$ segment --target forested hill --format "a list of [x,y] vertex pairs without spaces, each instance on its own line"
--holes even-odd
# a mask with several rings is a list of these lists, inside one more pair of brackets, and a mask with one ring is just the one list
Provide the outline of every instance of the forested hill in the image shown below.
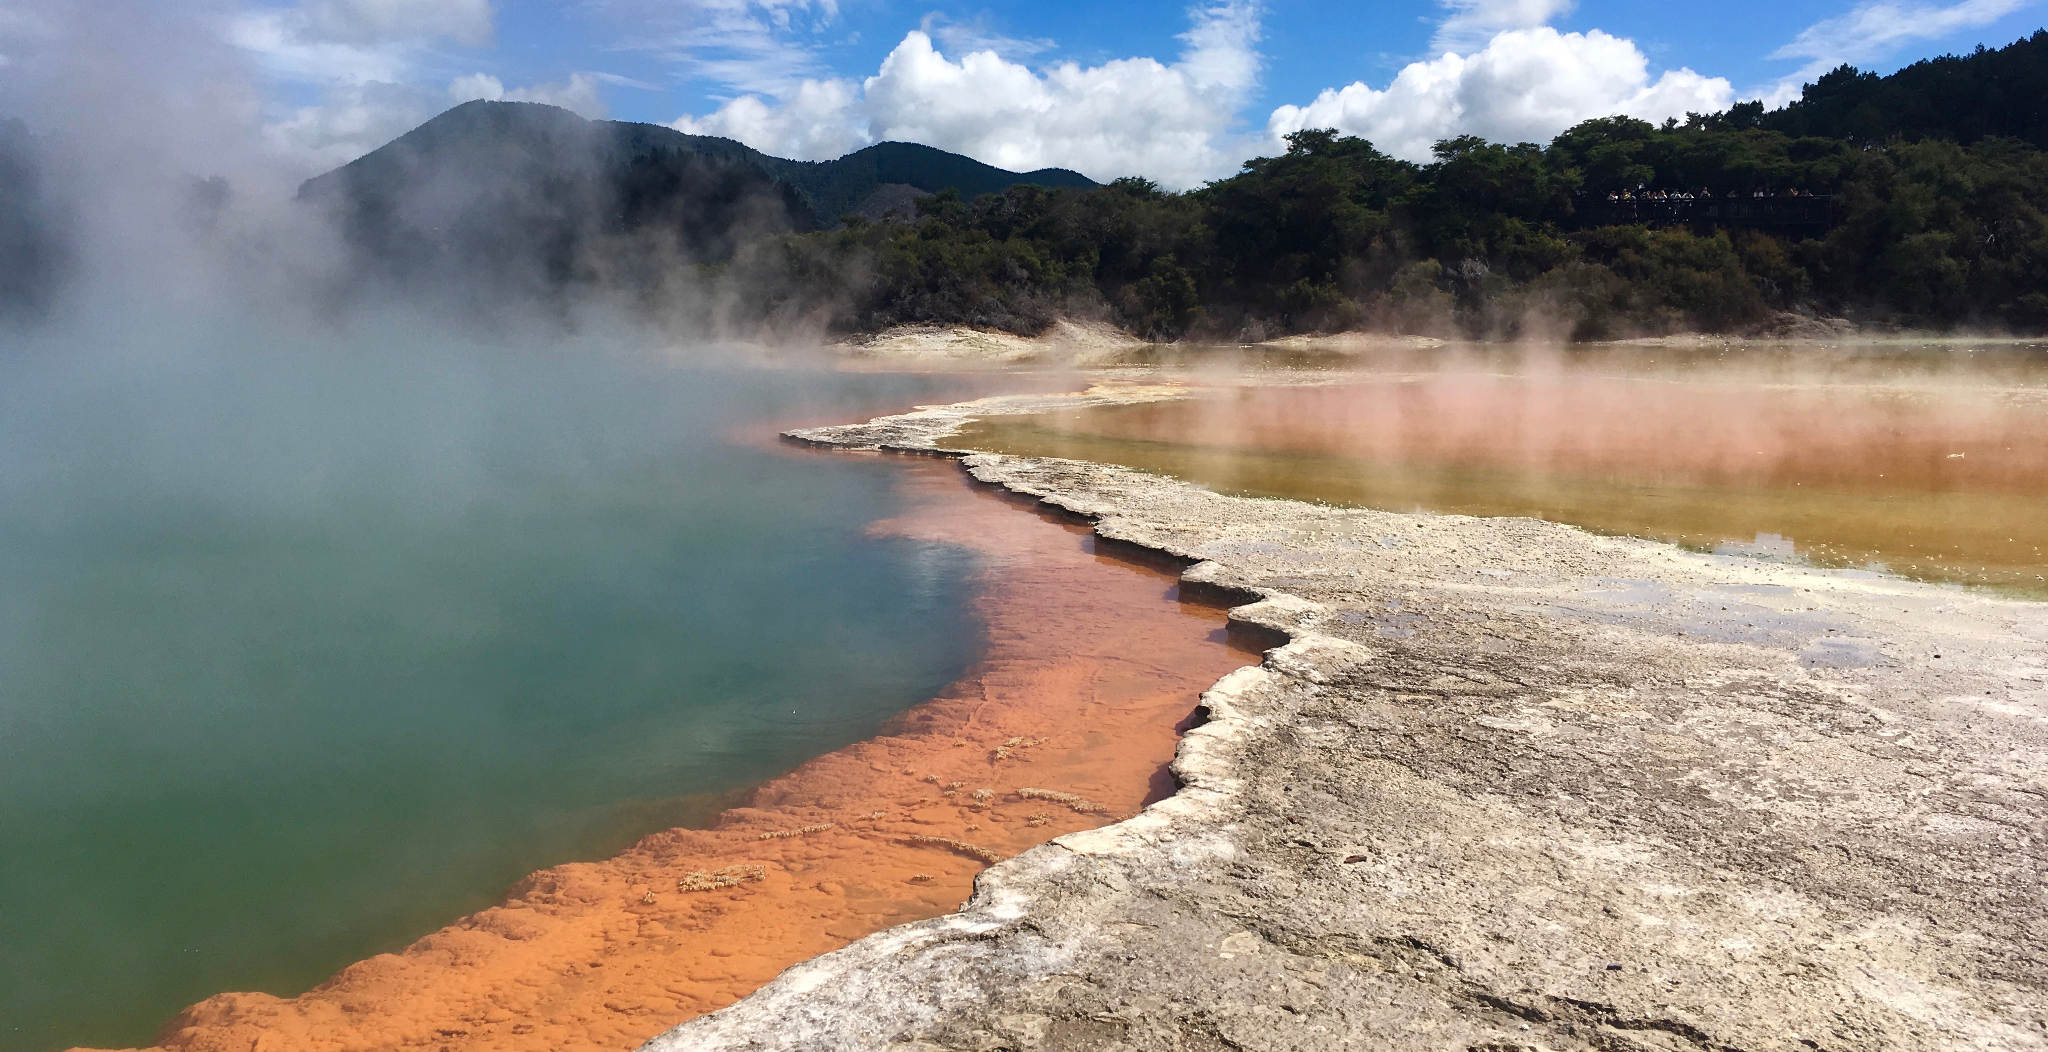
[[[2048,149],[2048,29],[1997,50],[1980,47],[1970,55],[1938,57],[1917,62],[1885,77],[1843,65],[1805,88],[1801,99],[1765,116],[1759,103],[1748,108],[1762,127],[1795,136],[1830,136],[1864,144],[1880,144],[1892,138],[1940,138],[1965,143],[1996,137],[2019,139],[2039,149]],[[1746,109],[1739,106],[1730,111],[1740,120]]]
[[771,157],[729,139],[685,134],[663,126],[585,119],[561,108],[529,103],[475,101],[455,107],[362,158],[303,184],[300,198],[333,212],[368,264],[410,275],[453,264],[472,278],[518,279],[549,288],[603,271],[608,281],[637,266],[651,272],[676,264],[728,259],[738,242],[763,235],[825,228],[879,196],[890,204],[950,189],[971,197],[1026,183],[1051,187],[1095,186],[1077,173],[1054,169],[1020,175],[925,146],[885,142],[832,162],[803,162]]
[[[1062,169],[1018,174],[923,146],[886,142],[829,163],[771,158],[739,143],[650,125],[586,120],[561,109],[524,103],[467,103],[300,189],[304,201],[337,217],[362,263],[345,280],[565,306],[591,291],[640,303],[675,322],[868,330],[914,321],[1036,331],[1062,315],[1103,318],[1151,338],[1237,339],[1349,327],[1479,338],[1597,338],[1694,330],[1755,333],[1825,332],[1839,315],[1866,326],[2048,332],[2048,30],[2003,47],[1921,61],[1887,76],[1836,69],[1779,111],[1754,103],[1657,125],[1619,116],[1585,121],[1546,144],[1445,140],[1424,164],[1388,156],[1368,142],[1317,129],[1291,135],[1282,154],[1248,160],[1237,174],[1181,194],[1132,178],[1101,187]],[[27,128],[0,120],[0,251],[0,322],[45,314],[72,271],[81,200]],[[922,197],[906,223],[863,220]],[[210,181],[193,199],[217,208],[225,190]]]
[[361,277],[563,302],[592,287],[648,293],[673,280],[688,265],[722,262],[748,240],[831,227],[846,213],[873,213],[947,190],[976,196],[1027,183],[1052,187],[1093,187],[1082,175],[1057,169],[1021,175],[923,146],[886,142],[832,162],[803,162],[771,157],[730,139],[691,135],[658,125],[588,120],[561,108],[531,103],[474,101],[456,107],[344,167],[305,182],[299,197],[333,216],[357,255]]
[[[861,207],[882,186],[906,186],[924,195],[953,190],[969,198],[1023,184],[1051,187],[1091,187],[1098,184],[1078,173],[1053,167],[1020,174],[916,143],[882,142],[833,161],[797,161],[769,156],[731,139],[688,134],[661,125],[586,120],[566,110],[542,104],[480,101],[459,105],[396,140],[331,173],[309,180],[303,193],[317,197],[336,184],[376,185],[406,176],[418,177],[423,167],[473,160],[480,150],[529,156],[555,166],[593,160],[600,166],[695,159],[753,167],[794,190],[814,225],[828,226]],[[590,158],[560,151],[576,142],[594,151]]]
[[1841,315],[1865,326],[2048,332],[2048,153],[2041,115],[2048,98],[2048,31],[2006,47],[1917,63],[1887,77],[1837,69],[1780,111],[1752,103],[1659,126],[1622,116],[1585,121],[1546,144],[1497,144],[1466,136],[1439,143],[1427,164],[1392,158],[1365,141],[1318,129],[1290,135],[1283,155],[1250,159],[1236,175],[1178,195],[1136,179],[1080,192],[1017,186],[999,195],[930,204],[916,225],[861,225],[744,248],[727,271],[763,319],[828,317],[834,326],[864,331],[906,322],[962,323],[1033,332],[1061,314],[1102,316],[1147,337],[1235,339],[1354,327],[1489,339],[1612,337],[1697,330],[1823,336]]
[[761,157],[772,173],[796,187],[825,226],[850,213],[866,212],[869,199],[882,187],[908,187],[922,193],[934,194],[951,190],[968,199],[1022,185],[1056,188],[1086,188],[1098,185],[1078,172],[1051,167],[1025,173],[1011,172],[962,156],[919,144],[885,141],[833,161],[805,162]]

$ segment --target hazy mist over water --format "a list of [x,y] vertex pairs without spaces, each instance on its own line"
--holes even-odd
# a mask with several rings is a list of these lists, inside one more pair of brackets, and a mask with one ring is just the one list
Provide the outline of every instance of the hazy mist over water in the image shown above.
[[863,532],[895,509],[888,464],[780,451],[762,442],[778,423],[869,415],[945,395],[940,381],[742,368],[696,334],[652,331],[602,302],[536,305],[480,289],[410,289],[360,280],[340,237],[293,193],[317,169],[274,148],[257,70],[219,31],[231,4],[57,1],[4,25],[0,145],[28,167],[32,192],[5,198],[7,250],[43,269],[0,312],[0,1049],[140,1043],[185,1004],[230,988],[291,993],[491,902],[532,869],[613,852],[640,835],[708,814],[719,796],[855,739],[955,679],[979,648],[960,550]]
[[0,365],[0,844],[0,1048],[139,1042],[184,1004],[227,988],[296,992],[351,960],[396,946],[494,898],[532,868],[611,852],[637,836],[704,813],[707,800],[857,738],[956,677],[978,646],[963,592],[967,556],[947,547],[863,534],[893,508],[888,465],[731,442],[729,434],[797,414],[824,420],[929,398],[932,381],[689,367],[597,345],[521,351],[445,336],[284,344],[197,331],[121,347],[39,346]]
[[1410,511],[1529,516],[1708,549],[2048,595],[2048,520],[2039,513],[2048,494],[2048,346],[2014,343],[1920,346],[1902,343],[1826,347],[1468,347],[1351,358],[1322,385],[1232,387],[1229,373],[1211,374],[1225,386],[1186,401],[979,420],[958,436],[964,448],[1109,461],[1186,478],[1227,491]]

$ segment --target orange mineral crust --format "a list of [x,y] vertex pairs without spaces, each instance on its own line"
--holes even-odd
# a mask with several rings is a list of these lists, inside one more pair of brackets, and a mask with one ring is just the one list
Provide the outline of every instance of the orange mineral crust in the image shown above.
[[1065,833],[1114,821],[1172,790],[1165,768],[1203,689],[1256,654],[1227,640],[1221,610],[1178,601],[1173,574],[1099,554],[1085,528],[1028,512],[967,480],[951,463],[905,461],[907,512],[875,529],[922,539],[970,545],[981,555],[978,612],[988,629],[985,659],[943,695],[906,712],[886,734],[816,759],[760,788],[708,830],[678,829],[652,835],[613,859],[548,868],[519,883],[501,905],[467,917],[397,952],[358,962],[303,996],[225,993],[191,1007],[164,1027],[158,1047],[177,1050],[628,1049],[681,1021],[744,997],[786,967],[883,928],[957,909],[982,867]]

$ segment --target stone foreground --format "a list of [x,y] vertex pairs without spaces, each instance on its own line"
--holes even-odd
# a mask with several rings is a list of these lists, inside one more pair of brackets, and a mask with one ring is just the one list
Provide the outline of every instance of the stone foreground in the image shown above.
[[[1074,461],[977,455],[963,461],[974,477],[1096,520],[1098,535],[1189,559],[1184,583],[1244,597],[1232,620],[1288,642],[1204,695],[1210,721],[1187,734],[1175,763],[1181,792],[1121,824],[1065,837],[987,870],[961,913],[890,930],[791,969],[748,999],[670,1031],[647,1049],[1476,1049],[2046,1049],[2048,1032],[2048,606],[1873,575],[1719,557],[1532,520],[1396,514],[1224,496],[1157,476]],[[1123,398],[1100,391],[1080,399],[996,399],[797,435],[814,443],[932,453],[964,417]]]

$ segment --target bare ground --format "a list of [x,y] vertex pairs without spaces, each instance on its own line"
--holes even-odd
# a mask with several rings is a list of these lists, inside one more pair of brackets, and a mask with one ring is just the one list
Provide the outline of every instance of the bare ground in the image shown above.
[[[1204,695],[1211,720],[1186,735],[1174,766],[1184,788],[1130,821],[1061,838],[985,872],[961,913],[884,932],[792,969],[747,1000],[673,1030],[648,1049],[2048,1049],[2048,606],[1880,576],[1709,556],[1534,520],[1396,514],[1218,495],[1177,481],[1084,462],[977,455],[962,462],[975,477],[1094,520],[1099,536],[1187,559],[1184,585],[1241,597],[1232,619],[1283,644]],[[1069,403],[1031,398],[987,401],[800,435],[827,444],[933,453],[962,418]]]

